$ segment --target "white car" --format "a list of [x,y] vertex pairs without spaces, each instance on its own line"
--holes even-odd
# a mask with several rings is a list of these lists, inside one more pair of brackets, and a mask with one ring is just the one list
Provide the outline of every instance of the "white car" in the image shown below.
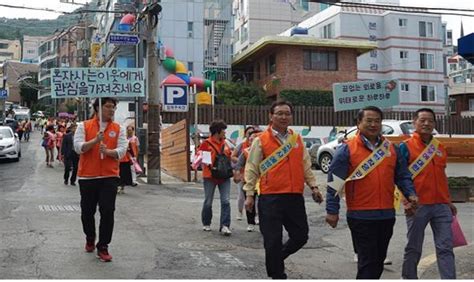
[[[356,135],[357,131],[357,127],[355,126],[350,128],[344,132],[340,133],[336,136],[336,139],[323,145],[318,148],[316,159],[320,168],[323,173],[328,173],[331,162],[337,147],[341,144],[343,140],[352,138]],[[382,135],[393,136],[406,135],[410,135],[414,130],[411,120],[404,120],[400,121],[396,120],[382,120]]]
[[20,142],[16,134],[12,130],[9,126],[0,126],[0,159],[12,159],[17,162],[21,156],[21,149]]

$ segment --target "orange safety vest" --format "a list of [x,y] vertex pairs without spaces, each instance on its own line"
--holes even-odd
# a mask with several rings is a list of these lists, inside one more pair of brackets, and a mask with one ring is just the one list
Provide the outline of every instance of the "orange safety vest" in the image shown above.
[[[212,147],[210,144],[206,144],[206,145],[211,153],[211,157],[212,163],[214,163],[216,155],[217,155],[216,149],[220,151],[223,145],[224,146],[225,146],[224,150],[224,154],[226,154],[230,159],[231,153],[231,152],[229,148],[225,142],[225,140],[220,141],[222,142],[217,142],[211,137],[210,137],[205,140],[205,142],[208,142],[212,144]],[[212,174],[210,168],[211,165],[203,165],[203,171],[202,169],[203,174],[203,178],[212,178]]]
[[[296,147],[292,149],[288,156],[260,178],[260,194],[284,194],[288,193],[299,194],[303,193],[305,180],[304,175],[303,155],[304,151],[304,146],[300,136],[298,136]],[[271,127],[267,127],[269,128],[259,136],[261,144],[263,159],[269,156],[282,145],[273,134]],[[293,133],[291,129],[289,133]]]
[[[397,156],[393,143],[390,147],[390,155],[387,155],[383,161],[366,176],[362,179],[351,181],[345,184],[346,202],[348,211],[357,210],[367,210],[390,209],[394,209],[394,189],[395,185],[394,181]],[[348,140],[347,143],[350,155],[349,176],[358,167],[360,163],[372,153],[365,145],[359,133],[353,138]]]
[[[97,144],[88,151],[80,155],[78,174],[79,177],[119,177],[119,161],[114,158],[104,155],[104,159],[101,159],[99,149],[101,144]],[[120,125],[115,122],[109,122],[104,132],[104,138],[103,142],[109,149],[113,149],[117,148],[120,131]],[[85,142],[89,141],[96,137],[96,136],[99,131],[99,119],[94,118],[84,122]]]
[[[414,184],[417,195],[419,199],[419,204],[434,204],[449,203],[451,202],[450,198],[447,177],[445,171],[447,163],[447,154],[446,150],[442,144],[439,144],[438,149],[431,161],[426,166],[414,179]],[[406,140],[405,143],[409,151],[409,164],[413,162],[421,153],[426,147],[419,134],[415,132],[412,137]]]

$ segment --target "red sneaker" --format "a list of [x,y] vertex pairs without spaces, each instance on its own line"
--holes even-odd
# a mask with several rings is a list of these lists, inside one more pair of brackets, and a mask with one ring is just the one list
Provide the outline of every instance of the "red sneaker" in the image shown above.
[[97,255],[97,256],[101,261],[106,262],[110,262],[112,260],[112,256],[109,254],[107,249],[101,249],[103,250],[98,250]]
[[93,252],[95,249],[95,240],[86,240],[85,251],[89,253]]

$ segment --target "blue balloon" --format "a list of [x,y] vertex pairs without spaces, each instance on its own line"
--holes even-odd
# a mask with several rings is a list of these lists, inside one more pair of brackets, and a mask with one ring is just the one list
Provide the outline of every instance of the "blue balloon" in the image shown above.
[[190,83],[190,78],[188,74],[181,73],[177,73],[176,76],[177,76],[183,80],[184,82],[185,80],[185,83],[189,85]]

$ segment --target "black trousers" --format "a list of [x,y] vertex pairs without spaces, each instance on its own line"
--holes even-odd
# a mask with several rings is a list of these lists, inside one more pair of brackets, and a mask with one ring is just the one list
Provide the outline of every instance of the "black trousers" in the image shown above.
[[[64,181],[69,181],[69,177],[70,179],[70,183],[74,183],[76,182],[78,167],[79,158],[77,156],[75,157],[65,158],[64,161],[65,168],[64,175]],[[71,170],[72,168],[72,172],[71,174]]]
[[114,224],[114,216],[117,188],[119,179],[114,177],[110,178],[79,180],[81,199],[81,218],[84,232],[88,240],[96,239],[96,233],[95,220],[94,216],[98,205],[100,214],[99,235],[99,240],[96,245],[98,249],[107,248],[109,243],[111,242]]
[[383,273],[384,263],[387,253],[388,246],[393,233],[393,227],[395,223],[395,218],[380,220],[367,220],[363,219],[347,218],[348,223],[353,241],[354,247],[357,252],[358,258],[358,263],[357,279],[379,279]]
[[[308,239],[308,224],[303,195],[299,194],[278,194],[274,195],[260,195],[258,203],[260,224],[260,229],[264,239],[265,257],[267,275],[274,279],[286,279],[284,261],[287,257],[296,252],[305,245]],[[289,238],[285,243],[282,243],[282,236],[283,227],[287,230]]]
[[[255,222],[256,216],[256,207],[254,204],[251,211],[247,211],[249,210],[245,209],[246,212],[247,224],[252,225],[256,225],[256,220]],[[254,195],[254,200],[257,201],[258,194],[256,192]]]

